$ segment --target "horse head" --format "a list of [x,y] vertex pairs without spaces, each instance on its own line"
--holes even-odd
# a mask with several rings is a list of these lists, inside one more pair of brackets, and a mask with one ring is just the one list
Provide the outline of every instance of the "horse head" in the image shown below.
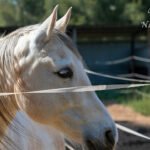
[[[71,7],[67,12],[61,19],[57,21],[57,5],[50,16],[43,23],[23,29],[25,31],[23,35],[19,39],[14,51],[15,63],[14,63],[16,75],[15,92],[60,88],[66,87],[83,86],[87,86],[91,84],[87,75],[84,70],[84,66],[81,58],[73,43],[70,39],[65,33],[71,14]],[[65,135],[66,137],[71,139],[76,142],[84,145],[90,149],[112,150],[115,146],[117,141],[117,132],[114,121],[112,119],[104,106],[94,92],[87,92],[83,93],[79,93],[39,94],[26,94],[16,95],[16,99],[18,107],[22,110],[26,112],[30,118],[39,123],[54,127]]]

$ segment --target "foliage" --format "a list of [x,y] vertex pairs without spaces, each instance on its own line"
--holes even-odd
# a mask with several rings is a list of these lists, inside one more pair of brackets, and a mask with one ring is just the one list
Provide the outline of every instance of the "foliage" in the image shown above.
[[107,104],[108,103],[115,103],[122,104],[128,106],[132,108],[136,111],[146,116],[150,116],[150,88],[148,87],[143,87],[141,88],[127,89],[121,90],[117,90],[103,91],[97,92],[97,94],[103,102]]
[[96,25],[102,24],[106,24],[110,25],[115,24],[140,24],[141,21],[143,21],[149,17],[147,11],[150,6],[150,1],[146,0],[142,1],[143,0],[87,0],[35,0],[0,0],[0,26],[17,25],[23,25],[30,24],[38,22],[42,20],[47,16],[49,15],[52,9],[56,4],[60,4],[59,13],[59,17],[63,15],[67,9],[71,6],[73,7],[73,16],[74,16],[71,21],[71,24],[79,25],[83,24],[90,25],[98,24]]
[[138,0],[135,4],[135,1],[131,1],[125,5],[125,7],[124,14],[123,14],[125,19],[134,24],[137,24],[145,19],[145,14],[147,14],[143,11],[141,6],[142,6],[141,0]]
[[144,97],[140,100],[135,100],[137,99],[129,101],[125,104],[131,107],[136,111],[146,116],[150,116],[150,100],[149,99],[145,99]]
[[14,16],[15,13],[16,15],[16,11],[17,11],[15,7],[14,8],[14,4],[13,6],[8,0],[4,1],[6,0],[0,0],[0,25],[3,26],[7,26],[9,22],[11,26],[12,25],[17,24],[17,16]]

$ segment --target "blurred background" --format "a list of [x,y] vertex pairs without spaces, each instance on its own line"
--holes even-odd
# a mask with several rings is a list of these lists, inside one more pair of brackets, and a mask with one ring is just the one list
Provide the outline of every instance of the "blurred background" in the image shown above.
[[[49,15],[56,4],[59,4],[58,18],[62,17],[67,10],[71,5],[73,8],[71,21],[67,33],[73,40],[75,42],[89,69],[96,72],[101,73],[100,76],[89,75],[90,78],[93,84],[117,84],[138,83],[139,79],[145,83],[150,81],[150,31],[149,33],[150,25],[150,0],[0,0],[0,34],[3,35],[7,34],[20,27],[41,22]],[[108,109],[116,121],[139,132],[150,136],[150,87],[144,87],[142,88],[138,88],[122,90],[114,90],[97,92],[98,95],[108,107]],[[150,149],[150,142],[127,134],[120,132],[120,139],[117,150],[145,150]],[[138,81],[129,81],[117,79],[113,77],[120,77],[138,80]],[[108,79],[108,75],[110,75]]]
[[60,4],[59,12],[59,16],[62,16],[71,5],[73,8],[73,16],[71,22],[72,25],[126,25],[136,25],[141,23],[139,22],[149,19],[149,15],[146,10],[148,10],[150,5],[150,1],[148,0],[143,0],[145,1],[139,0],[87,0],[52,0],[0,0],[0,26],[21,25],[26,25],[36,23],[48,16],[52,9],[56,4]]

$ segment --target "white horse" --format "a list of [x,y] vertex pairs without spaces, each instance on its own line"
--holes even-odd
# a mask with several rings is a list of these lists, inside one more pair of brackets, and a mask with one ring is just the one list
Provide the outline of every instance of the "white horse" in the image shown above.
[[[85,149],[96,150],[110,150],[114,149],[118,137],[116,128],[114,123],[104,106],[94,92],[87,92],[83,93],[43,94],[22,94],[13,96],[0,96],[0,149],[5,150],[13,150],[17,149],[24,150],[61,150],[65,149],[64,138],[68,138],[78,144],[82,144]],[[86,86],[91,84],[84,70],[81,58],[78,52],[72,42],[65,33],[66,28],[71,16],[71,7],[67,12],[60,20],[56,21],[57,17],[57,5],[49,17],[41,24],[26,27],[19,29],[5,37],[0,38],[0,92],[15,92],[41,90],[46,89],[79,86]]]

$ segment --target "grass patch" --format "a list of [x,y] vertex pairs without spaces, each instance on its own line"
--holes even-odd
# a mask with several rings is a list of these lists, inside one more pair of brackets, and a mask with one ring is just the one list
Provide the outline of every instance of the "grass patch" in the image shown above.
[[141,99],[143,100],[131,100],[126,103],[125,104],[132,107],[135,111],[140,113],[146,116],[150,116],[150,100],[146,99]]
[[146,116],[150,116],[150,88],[146,87],[142,88],[131,89],[123,90],[117,90],[103,91],[97,92],[97,94],[104,103],[106,103],[111,102],[125,105],[131,107],[137,112],[141,113],[141,114]]

